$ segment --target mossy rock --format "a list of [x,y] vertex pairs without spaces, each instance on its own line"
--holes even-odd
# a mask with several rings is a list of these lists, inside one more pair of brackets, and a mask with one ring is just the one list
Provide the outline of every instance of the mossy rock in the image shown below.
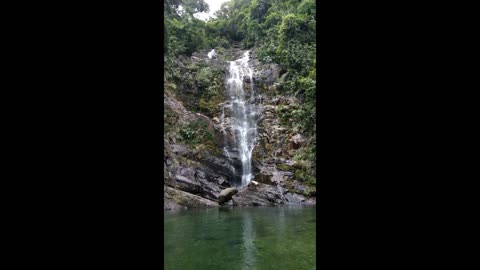
[[302,181],[304,181],[305,180],[304,171],[300,169],[296,169],[298,170],[295,170],[295,179]]
[[310,196],[315,196],[317,191],[316,190],[316,186],[307,186],[307,190],[304,193],[305,195]]
[[292,169],[291,166],[290,166],[286,164],[280,164],[276,166],[278,167],[277,168],[284,171],[288,171]]

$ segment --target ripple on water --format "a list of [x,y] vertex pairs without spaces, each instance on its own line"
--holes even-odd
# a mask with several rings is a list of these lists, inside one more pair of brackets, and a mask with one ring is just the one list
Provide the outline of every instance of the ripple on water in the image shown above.
[[180,220],[176,214],[165,216],[164,269],[200,270],[221,269],[237,270],[250,269],[280,269],[284,270],[315,269],[316,264],[315,253],[315,222],[315,208],[287,208],[278,207],[274,208],[241,208],[231,209],[225,208],[206,211],[187,211],[183,213]]

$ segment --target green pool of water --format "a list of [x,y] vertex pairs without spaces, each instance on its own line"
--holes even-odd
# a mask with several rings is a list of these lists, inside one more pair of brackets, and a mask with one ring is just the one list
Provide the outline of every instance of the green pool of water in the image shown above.
[[225,208],[195,210],[188,210],[173,212],[166,211],[164,215],[164,265],[166,270],[238,270],[254,269],[261,270],[303,270],[316,269],[316,212],[314,207],[267,207],[245,208]]

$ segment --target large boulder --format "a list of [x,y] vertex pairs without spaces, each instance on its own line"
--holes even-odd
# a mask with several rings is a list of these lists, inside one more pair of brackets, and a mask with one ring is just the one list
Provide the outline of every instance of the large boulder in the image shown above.
[[202,188],[199,183],[194,182],[194,181],[189,179],[186,177],[179,175],[175,175],[175,179],[176,183],[175,187],[178,189],[194,194],[199,194],[202,190]]
[[229,201],[232,197],[234,195],[238,193],[238,191],[236,188],[232,187],[231,188],[227,188],[221,191],[219,196],[218,198],[218,202],[219,204],[223,204],[224,202]]
[[187,192],[176,189],[166,186],[164,186],[164,210],[173,210],[189,208],[201,208],[214,207],[218,207],[218,204],[215,202],[201,197]]
[[305,202],[306,198],[303,196],[299,194],[295,193],[287,193],[286,195],[285,193],[285,198],[286,198],[289,204],[300,204],[304,202]]
[[230,176],[232,173],[232,166],[228,161],[227,159],[220,157],[219,157],[212,155],[209,155],[205,156],[200,159],[196,159],[203,164],[203,166],[207,167],[212,170],[219,174],[226,176]]
[[253,181],[246,188],[241,190],[238,195],[237,195],[232,199],[234,206],[271,206],[280,204],[284,204],[287,200],[283,197],[283,193],[287,191],[280,187],[259,183],[254,184]]

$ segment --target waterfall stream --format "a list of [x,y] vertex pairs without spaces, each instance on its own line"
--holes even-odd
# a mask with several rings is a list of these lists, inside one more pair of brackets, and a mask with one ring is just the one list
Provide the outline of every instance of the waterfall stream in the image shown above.
[[211,59],[211,58],[216,56],[215,50],[213,48],[212,51],[211,50],[208,54],[208,58]]
[[[252,154],[256,139],[257,134],[256,123],[256,118],[258,114],[257,109],[254,103],[255,95],[253,81],[253,71],[249,64],[249,50],[243,54],[242,58],[234,61],[230,61],[229,74],[227,81],[227,101],[223,107],[222,116],[222,127],[224,124],[224,112],[228,109],[230,118],[230,128],[232,129],[235,143],[224,150],[228,153],[228,157],[237,156],[241,163],[241,174],[237,172],[238,179],[236,184],[242,187],[248,185],[252,178]],[[244,80],[249,82],[249,88],[250,94],[248,98],[244,86]]]

